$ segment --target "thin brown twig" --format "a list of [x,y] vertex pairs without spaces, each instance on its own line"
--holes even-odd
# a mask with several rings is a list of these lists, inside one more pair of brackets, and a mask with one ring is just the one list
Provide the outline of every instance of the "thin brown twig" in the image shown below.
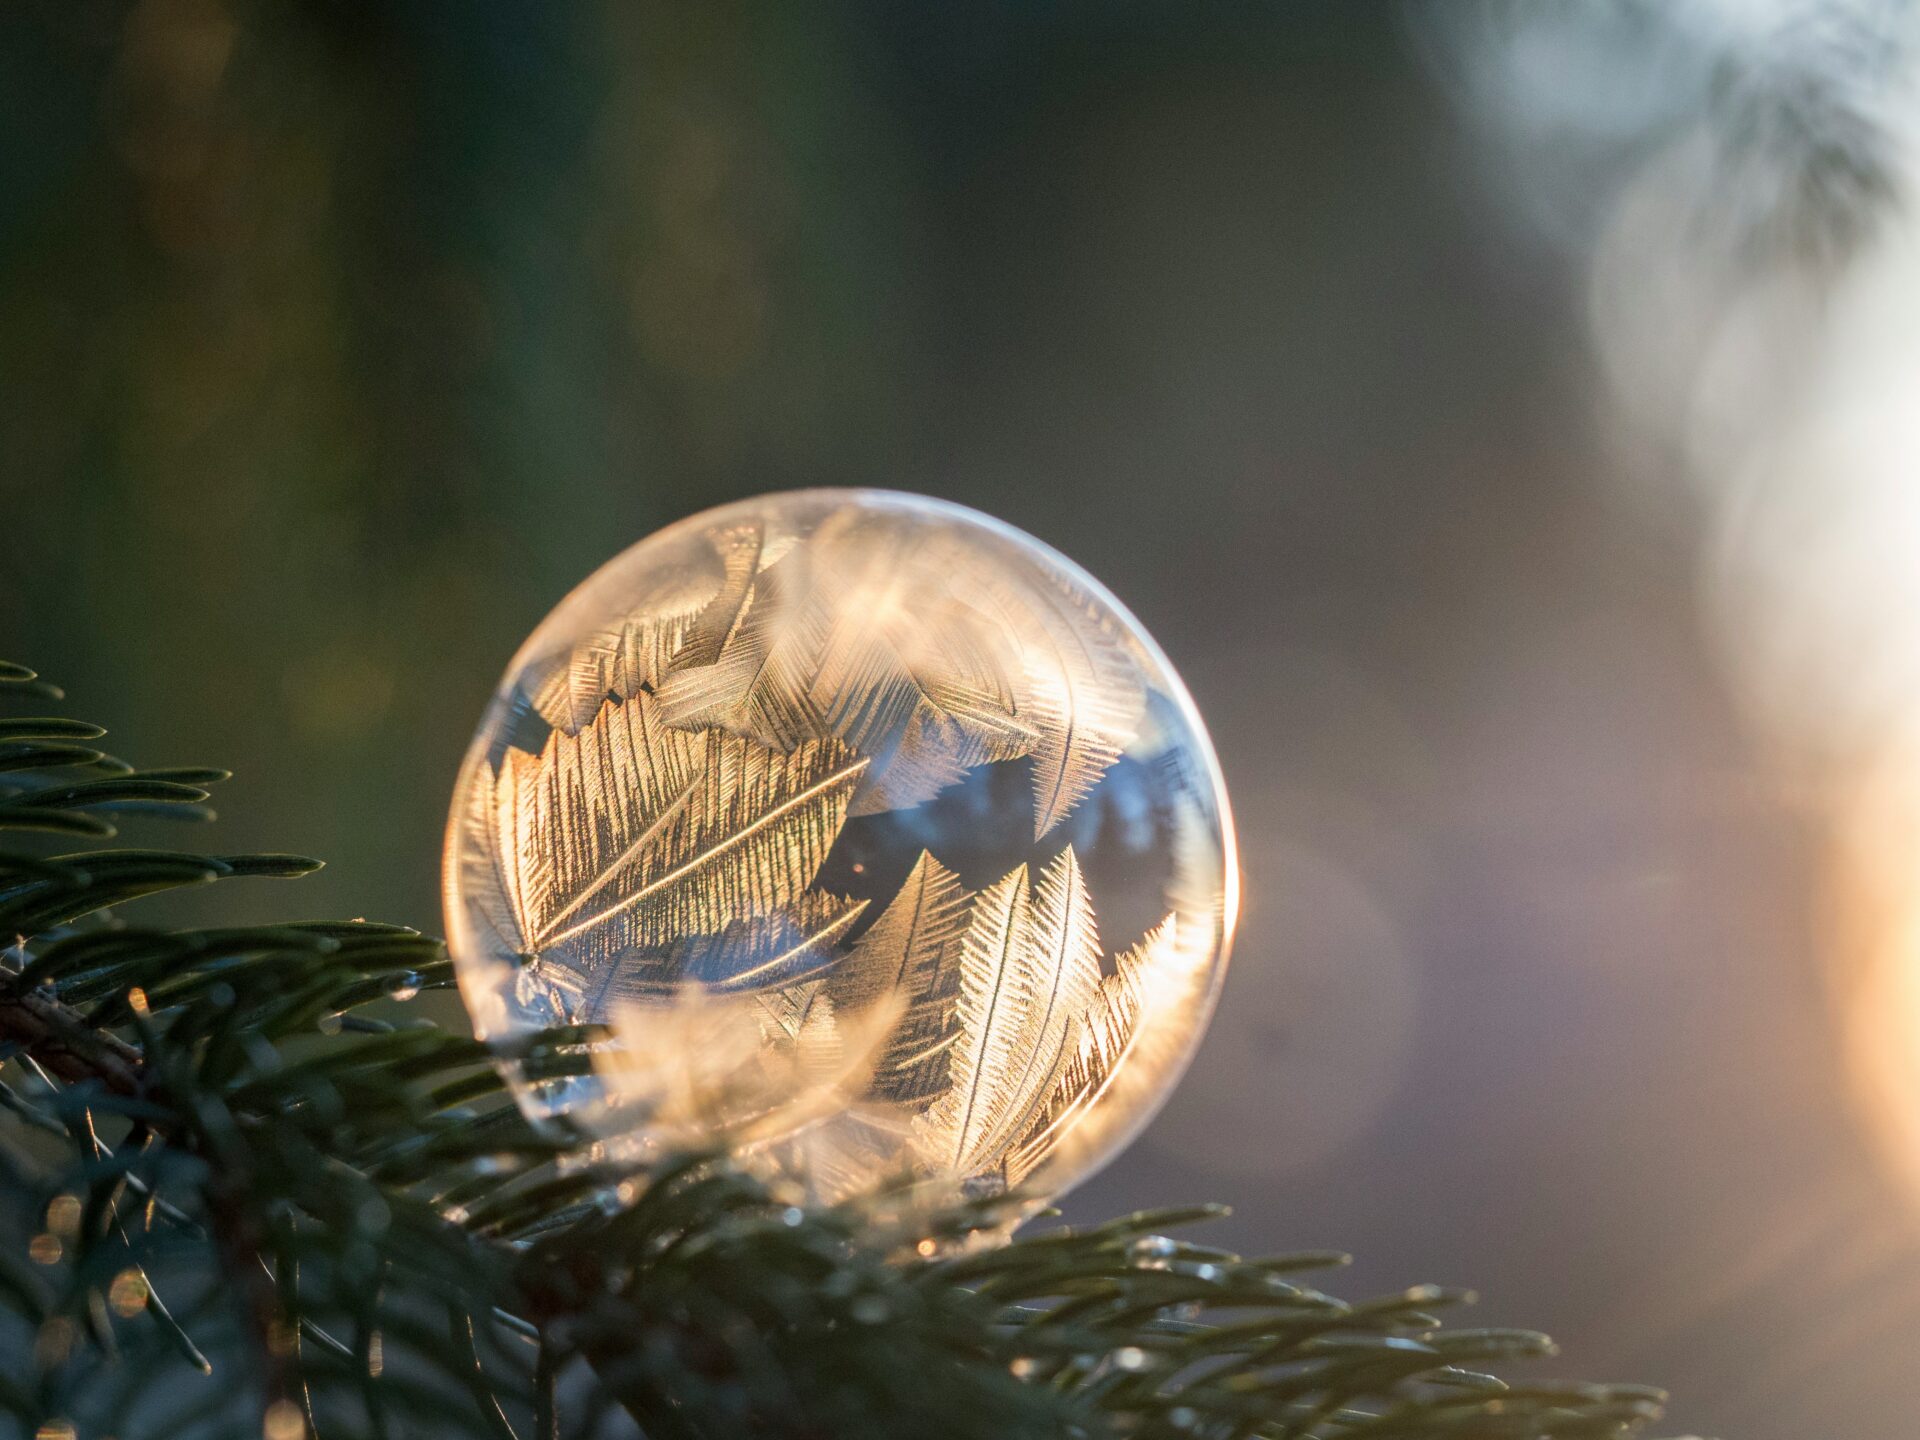
[[149,1089],[141,1051],[114,1034],[90,1026],[76,1010],[51,996],[36,992],[0,996],[0,1041],[12,1042],[41,1063],[51,1073],[69,1084],[96,1079],[115,1093],[126,1096],[145,1095]]

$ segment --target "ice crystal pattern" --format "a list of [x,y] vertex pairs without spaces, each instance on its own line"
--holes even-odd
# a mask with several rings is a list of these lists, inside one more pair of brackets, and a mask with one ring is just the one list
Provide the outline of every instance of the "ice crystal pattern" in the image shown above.
[[[520,1082],[525,1104],[570,1113],[641,1154],[716,1139],[833,1199],[903,1176],[991,1189],[1045,1175],[1056,1190],[1110,1154],[1170,1087],[1204,1023],[1229,929],[1227,823],[1203,737],[1181,707],[1177,682],[1130,620],[1059,557],[963,511],[881,492],[804,492],[726,508],[635,546],[564,603],[515,662],[463,770],[448,841],[448,921],[463,988],[483,1037],[502,1040],[551,1024],[591,1025],[593,1075],[567,1083]],[[1109,952],[1102,935],[1102,900],[1130,916],[1131,942]]]

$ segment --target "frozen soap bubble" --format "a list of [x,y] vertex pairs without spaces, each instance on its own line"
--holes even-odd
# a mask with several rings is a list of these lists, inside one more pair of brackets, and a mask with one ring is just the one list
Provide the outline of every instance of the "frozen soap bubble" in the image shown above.
[[[1214,754],[1184,687],[1150,637],[1100,585],[1055,551],[991,518],[943,502],[890,492],[814,490],[746,499],[681,521],[627,549],[566,598],[515,656],[466,755],[452,807],[443,873],[449,942],[476,1033],[503,1054],[520,1104],[535,1117],[566,1119],[634,1163],[718,1142],[816,1199],[840,1199],[908,1178],[945,1190],[1061,1192],[1116,1154],[1157,1110],[1198,1044],[1222,978],[1236,901],[1232,831]],[[571,1023],[598,1026],[582,1073],[559,1077],[514,1058],[532,1032]]]

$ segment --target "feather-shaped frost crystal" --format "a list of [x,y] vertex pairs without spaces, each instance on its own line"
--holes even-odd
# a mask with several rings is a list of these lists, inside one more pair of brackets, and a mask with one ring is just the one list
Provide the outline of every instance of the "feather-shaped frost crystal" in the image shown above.
[[1011,1141],[1025,1133],[1073,1052],[1082,1016],[1100,984],[1096,922],[1080,867],[1070,847],[1043,872],[1036,897],[1028,892],[1028,871],[1023,865],[974,899],[961,948],[961,987],[957,1010],[959,1033],[950,1053],[950,1086],[926,1114],[918,1130],[918,1145],[928,1167],[964,1177],[993,1169]]
[[[873,491],[809,491],[745,501],[678,523],[613,560],[556,609],[510,668],[462,767],[448,835],[445,882],[450,947],[477,1033],[502,1043],[517,1098],[533,1114],[564,1113],[639,1166],[686,1145],[718,1143],[826,1201],[897,1182],[937,1188],[1065,1187],[1110,1156],[1158,1106],[1195,1048],[1213,1002],[1234,917],[1231,832],[1210,746],[1177,677],[1137,624],[1096,582],[1045,546],[981,516],[933,501]],[[579,1025],[557,1043],[588,1048],[592,1073],[541,1079],[515,1059],[534,1030]]]

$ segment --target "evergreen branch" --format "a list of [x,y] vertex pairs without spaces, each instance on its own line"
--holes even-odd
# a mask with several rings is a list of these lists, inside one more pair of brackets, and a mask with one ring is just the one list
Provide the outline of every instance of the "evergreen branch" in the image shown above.
[[[1464,1297],[1423,1288],[1349,1305],[1298,1281],[1339,1258],[1320,1254],[1248,1260],[1160,1233],[1219,1213],[1201,1206],[995,1243],[1023,1213],[1020,1197],[964,1203],[902,1221],[887,1198],[809,1211],[716,1153],[686,1156],[639,1174],[606,1165],[563,1127],[532,1125],[511,1102],[488,1050],[399,1008],[418,991],[452,983],[443,945],[402,927],[353,922],[168,930],[124,927],[113,910],[147,893],[256,875],[298,877],[315,861],[132,850],[47,855],[0,849],[0,933],[15,933],[0,981],[0,1346],[33,1360],[0,1376],[0,1409],[28,1432],[55,1420],[135,1436],[390,1435],[418,1432],[499,1439],[591,1433],[608,1407],[624,1408],[650,1437],[900,1437],[1184,1436],[1212,1440],[1600,1440],[1637,1434],[1658,1413],[1659,1395],[1639,1387],[1503,1386],[1485,1367],[1548,1352],[1534,1333],[1443,1328],[1431,1311]],[[0,767],[0,826],[22,812],[93,819],[132,803],[199,817],[220,772],[103,770],[96,726],[0,720],[0,740],[34,763]],[[531,1076],[579,1074],[596,1030],[572,1026],[531,1038],[513,1058]],[[0,665],[0,696],[38,683],[23,668]]]

